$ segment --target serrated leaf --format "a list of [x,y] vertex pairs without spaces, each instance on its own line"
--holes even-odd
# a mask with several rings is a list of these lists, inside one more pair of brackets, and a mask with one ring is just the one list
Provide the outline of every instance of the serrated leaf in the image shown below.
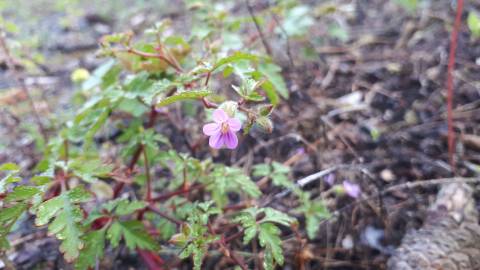
[[261,195],[261,192],[257,186],[250,178],[250,177],[244,174],[243,171],[238,168],[231,167],[227,167],[222,165],[217,165],[211,173],[207,181],[214,181],[214,184],[207,187],[212,194],[212,196],[215,202],[219,207],[223,207],[228,201],[227,192],[237,192],[241,191],[250,196],[255,198]]
[[[272,63],[261,63],[258,67],[259,72],[261,72],[268,80],[273,86],[278,93],[284,98],[286,99],[289,97],[289,93],[285,82],[280,72],[281,72],[281,68],[278,66]],[[262,86],[263,88],[264,86],[265,82]]]
[[116,208],[115,213],[118,215],[128,215],[133,213],[138,210],[142,209],[146,207],[146,203],[142,201],[134,201],[130,202],[127,200],[123,200],[122,199]]
[[64,255],[65,260],[70,262],[76,259],[79,255],[79,250],[83,247],[84,243],[80,236],[83,234],[80,224],[83,219],[83,212],[76,203],[84,202],[90,199],[90,195],[82,187],[77,187],[40,204],[36,210],[36,215],[35,224],[38,226],[46,225],[53,217],[53,219],[48,228],[49,234],[54,234],[62,242],[59,249]]
[[303,202],[302,206],[297,209],[303,213],[306,220],[306,229],[307,235],[310,239],[314,239],[319,228],[319,225],[322,220],[327,219],[331,217],[331,215],[328,209],[323,201],[310,201],[307,195],[306,197],[302,199]]
[[10,207],[0,209],[0,250],[10,249],[10,245],[7,237],[11,230],[13,226],[20,217],[27,209],[28,205],[25,203],[18,203]]
[[291,182],[285,174],[273,174],[272,177],[272,183],[276,186],[285,187],[290,189],[295,187],[295,184]]
[[216,62],[211,71],[213,71],[220,67],[221,66],[226,64],[238,62],[243,60],[256,61],[257,61],[258,57],[254,55],[246,53],[241,52],[237,52],[233,54],[224,58],[222,58]]
[[204,89],[206,90],[199,90],[187,91],[181,92],[171,96],[165,98],[159,101],[156,105],[156,107],[160,107],[169,105],[176,102],[186,100],[203,98],[211,94],[213,92],[210,90]]
[[86,133],[84,137],[84,149],[86,149],[90,148],[93,142],[94,137],[98,130],[104,125],[110,114],[110,109],[108,108],[103,108],[98,114],[96,118],[91,125]]
[[26,200],[31,198],[35,195],[39,193],[40,191],[38,188],[30,186],[16,186],[11,193],[9,193],[5,199],[5,202],[20,201]]
[[97,261],[103,257],[105,245],[105,230],[103,229],[99,230],[92,231],[85,235],[84,240],[84,247],[81,251],[78,259],[75,264],[75,270],[87,270],[95,267]]
[[290,168],[289,167],[277,162],[272,162],[273,171],[276,173],[286,174],[290,172]]
[[253,167],[253,176],[256,177],[260,177],[269,175],[271,172],[270,165],[268,164],[258,164]]
[[293,222],[297,221],[293,218],[286,214],[272,208],[264,208],[265,217],[260,221],[261,223],[270,222],[277,223],[289,227]]
[[249,243],[256,235],[257,234],[257,230],[256,226],[251,226],[247,228],[246,228],[244,232],[243,243],[245,245]]
[[273,261],[274,261],[280,265],[283,265],[284,261],[282,250],[282,241],[280,237],[279,238],[280,233],[280,229],[271,223],[264,223],[259,225],[259,241],[260,245],[266,249],[266,255],[274,257],[272,261],[268,256],[264,261],[264,267],[269,269],[273,269]]
[[12,223],[16,221],[20,216],[27,208],[27,204],[25,203],[19,203],[10,207],[1,209],[0,214],[0,224]]
[[113,170],[113,166],[109,164],[105,164],[97,157],[84,156],[80,156],[80,157],[73,159],[69,165],[69,169],[77,176],[83,180],[89,183],[93,183],[98,180],[98,177],[106,177]]
[[118,221],[113,223],[109,229],[107,233],[107,237],[111,242],[113,247],[117,247],[122,237],[125,241],[127,246],[131,251],[137,248],[149,250],[156,250],[159,248],[157,243],[153,240],[145,229],[144,225],[140,221],[134,220],[128,221]]

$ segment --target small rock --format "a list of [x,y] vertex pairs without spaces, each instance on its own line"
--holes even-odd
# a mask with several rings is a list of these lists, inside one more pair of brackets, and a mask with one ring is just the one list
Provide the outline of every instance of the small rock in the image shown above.
[[395,180],[395,176],[392,171],[388,169],[385,169],[380,172],[380,177],[386,182],[390,182],[394,180]]
[[348,235],[346,235],[342,241],[342,247],[346,249],[352,249],[354,245],[353,238],[349,233]]

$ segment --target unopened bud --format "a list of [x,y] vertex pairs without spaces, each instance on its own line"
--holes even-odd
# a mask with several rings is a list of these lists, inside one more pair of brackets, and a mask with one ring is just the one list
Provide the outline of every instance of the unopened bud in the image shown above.
[[263,116],[261,116],[256,119],[256,122],[265,132],[270,133],[273,131],[273,124],[271,120],[267,117]]
[[264,105],[260,105],[258,108],[259,114],[263,116],[269,116],[272,112],[274,108],[275,107],[271,104],[268,104]]
[[238,107],[238,103],[233,101],[227,101],[223,103],[218,107],[221,109],[230,117],[234,117],[237,111]]
[[79,68],[75,70],[74,70],[71,75],[71,80],[75,83],[83,82],[83,81],[87,80],[90,76],[90,75],[89,71],[83,68]]

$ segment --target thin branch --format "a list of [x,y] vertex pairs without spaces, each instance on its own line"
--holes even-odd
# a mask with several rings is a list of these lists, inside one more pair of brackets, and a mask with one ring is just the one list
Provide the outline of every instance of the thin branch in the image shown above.
[[167,214],[161,211],[153,205],[151,204],[146,208],[149,210],[155,213],[171,222],[176,224],[177,225],[182,225],[183,223],[182,221],[170,216]]
[[152,199],[153,202],[159,202],[163,201],[168,200],[168,199],[178,195],[189,193],[195,190],[205,187],[206,186],[202,184],[199,184],[192,186],[187,189],[186,190],[182,188],[178,190],[170,192],[168,192]]
[[[141,154],[144,149],[144,145],[139,145],[136,150],[127,168],[130,171],[132,171]],[[149,120],[145,127],[148,129],[153,127],[155,123],[158,113],[156,110],[154,105],[152,105],[149,117]],[[123,182],[119,182],[114,188],[113,198],[117,198],[120,194],[120,193],[125,185],[125,183]]]
[[152,198],[152,181],[150,173],[149,160],[148,161],[147,151],[141,151],[143,152],[144,160],[145,171],[146,179],[147,183],[146,184],[147,191],[146,189],[146,201],[150,202]]
[[253,8],[251,5],[249,0],[246,0],[246,5],[249,13],[254,23],[259,35],[263,45],[266,51],[269,56],[272,56],[272,51],[270,46],[262,30],[256,17],[255,17]]
[[14,63],[14,61],[11,55],[5,39],[5,32],[0,27],[0,46],[5,56],[6,62],[8,68],[12,73],[14,79],[20,88],[27,98],[30,105],[32,109],[34,118],[36,123],[43,138],[47,142],[48,138],[45,127],[44,127],[40,118],[39,112],[35,106],[33,99],[24,81],[17,72]]
[[161,60],[162,60],[172,67],[178,72],[183,72],[183,70],[180,66],[176,60],[172,60],[165,56],[164,54],[160,53],[154,54],[145,52],[129,47],[125,49],[119,49],[115,51],[123,51],[129,53],[146,58],[155,58]]
[[291,66],[293,67],[295,66],[294,63],[291,51],[290,39],[287,32],[280,22],[276,14],[271,10],[270,9],[270,13],[273,19],[279,28],[281,32],[285,35],[286,43],[286,53],[289,60]]

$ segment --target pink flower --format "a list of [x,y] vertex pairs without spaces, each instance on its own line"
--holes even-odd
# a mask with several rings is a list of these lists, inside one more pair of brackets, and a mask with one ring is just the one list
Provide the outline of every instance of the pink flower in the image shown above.
[[343,183],[343,187],[346,193],[350,196],[354,198],[358,198],[359,197],[361,193],[361,189],[359,185],[351,182],[347,180],[346,179]]
[[225,146],[230,149],[236,148],[238,144],[238,139],[235,133],[241,129],[241,123],[238,119],[234,118],[230,118],[222,109],[216,109],[213,113],[213,117],[214,123],[210,123],[203,126],[203,133],[208,136],[210,136],[209,140],[209,144],[212,148],[219,149]]

